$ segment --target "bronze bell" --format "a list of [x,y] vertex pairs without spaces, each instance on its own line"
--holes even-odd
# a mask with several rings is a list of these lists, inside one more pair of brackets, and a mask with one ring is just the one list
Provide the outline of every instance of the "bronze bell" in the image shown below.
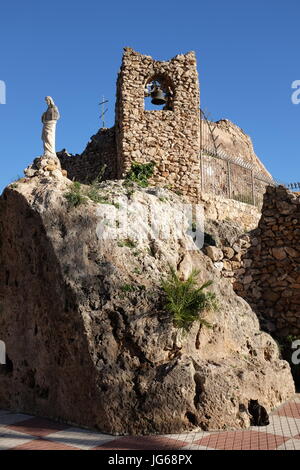
[[162,105],[167,103],[167,101],[163,92],[161,88],[157,86],[156,86],[152,92],[151,93],[152,101],[151,99],[152,104],[157,105]]

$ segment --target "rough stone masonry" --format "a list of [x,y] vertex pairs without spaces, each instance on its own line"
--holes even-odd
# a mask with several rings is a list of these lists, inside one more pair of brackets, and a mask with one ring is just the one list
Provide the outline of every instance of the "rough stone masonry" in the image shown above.
[[[255,202],[258,207],[266,185],[272,183],[272,178],[256,155],[250,138],[237,126],[226,119],[214,123],[200,118],[199,85],[195,54],[191,52],[183,55],[178,55],[168,61],[157,61],[130,48],[125,48],[117,83],[115,126],[110,129],[101,129],[94,135],[81,155],[70,155],[65,149],[57,154],[70,179],[89,184],[101,174],[104,179],[122,178],[134,162],[143,163],[156,162],[155,171],[151,182],[167,187],[183,194],[193,202],[201,202],[202,195],[206,193],[220,195],[223,199],[231,197],[246,202],[255,195]],[[165,89],[171,90],[172,102],[168,109],[148,109],[145,100],[145,87],[155,79]],[[246,168],[238,165],[228,165],[228,160],[211,156],[214,139],[217,139],[218,148],[222,155],[243,163]],[[203,152],[200,159],[200,146]],[[210,134],[212,127],[214,135]]]
[[[168,62],[155,61],[151,57],[142,55],[130,48],[125,48],[122,64],[117,83],[116,120],[116,133],[118,156],[118,175],[123,176],[130,167],[133,160],[142,163],[153,161],[157,164],[153,182],[171,184],[175,190],[179,190],[188,195],[193,200],[197,200],[200,184],[200,166],[199,162],[200,146],[200,118],[199,109],[200,105],[198,76],[196,66],[196,58],[193,52],[176,56]],[[146,84],[154,80],[158,80],[173,90],[173,110],[144,110],[144,91]]]
[[272,330],[281,336],[294,335],[300,335],[299,317],[300,299],[300,231],[299,227],[300,219],[300,195],[287,190],[284,186],[268,187],[265,195],[261,218],[257,229],[251,233],[251,247],[243,254],[243,263],[246,268],[237,279],[235,286],[237,292],[247,300],[260,315],[264,319],[270,321],[273,326]]

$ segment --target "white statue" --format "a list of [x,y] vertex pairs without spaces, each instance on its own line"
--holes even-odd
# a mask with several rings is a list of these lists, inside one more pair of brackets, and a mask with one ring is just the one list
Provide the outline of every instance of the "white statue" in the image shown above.
[[58,109],[55,105],[53,100],[50,96],[46,96],[45,100],[48,106],[47,110],[43,113],[42,118],[43,128],[42,135],[42,139],[44,147],[44,156],[56,155],[55,148],[55,139],[56,123],[60,116]]

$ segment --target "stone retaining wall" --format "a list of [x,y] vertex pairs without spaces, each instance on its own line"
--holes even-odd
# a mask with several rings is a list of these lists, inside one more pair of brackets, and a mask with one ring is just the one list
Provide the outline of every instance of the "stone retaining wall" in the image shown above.
[[270,330],[276,331],[278,335],[285,336],[289,334],[300,335],[300,209],[300,194],[290,192],[283,185],[275,188],[269,186],[265,195],[261,218],[257,229],[253,233],[251,239],[251,246],[243,256],[244,269],[238,273],[235,289],[238,294],[245,298],[267,323]]
[[209,194],[200,194],[198,203],[204,205],[204,213],[205,219],[210,219],[222,221],[231,221],[236,222],[243,228],[244,233],[257,227],[261,214],[261,213],[257,207],[237,201],[231,199],[227,199],[220,196],[216,196]]

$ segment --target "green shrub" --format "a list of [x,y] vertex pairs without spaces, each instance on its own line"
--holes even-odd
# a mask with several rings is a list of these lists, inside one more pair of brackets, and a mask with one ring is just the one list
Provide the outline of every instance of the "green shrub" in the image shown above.
[[87,191],[86,194],[90,200],[91,198],[91,200],[96,203],[109,204],[109,201],[104,197],[99,194],[99,191],[96,186],[92,185],[91,186]]
[[107,165],[105,164],[103,164],[97,176],[92,182],[92,186],[99,186],[103,179],[104,174],[107,167]]
[[68,192],[64,195],[67,200],[70,207],[76,207],[80,205],[81,204],[85,204],[87,200],[87,198],[82,194],[81,190],[81,186],[79,182],[74,182],[70,187]]
[[134,190],[132,189],[130,189],[126,192],[126,196],[130,199],[133,195],[134,194]]
[[138,268],[134,268],[133,271],[133,273],[138,275],[142,274],[142,270]]
[[200,287],[197,287],[197,278],[199,271],[193,270],[192,272],[186,281],[180,280],[174,268],[170,268],[170,272],[168,278],[162,281],[162,288],[165,294],[165,307],[168,312],[172,314],[175,326],[184,330],[187,332],[196,320],[205,326],[211,327],[210,323],[203,319],[200,315],[204,310],[210,310],[218,308],[215,294],[211,292],[204,292],[204,290],[212,284],[212,281],[208,281]]
[[133,292],[137,289],[136,288],[134,285],[126,284],[122,286],[121,285],[121,290],[124,292]]
[[136,247],[136,242],[133,240],[129,238],[127,239],[126,239],[122,241],[118,242],[118,246],[120,247],[124,247],[125,245],[125,247],[134,248]]
[[90,184],[88,189],[85,192],[85,193],[89,199],[96,203],[107,204],[109,204],[114,205],[118,210],[121,206],[117,201],[116,203],[109,201],[108,197],[102,195],[98,192],[101,190],[100,184],[106,167],[104,164],[99,174],[95,180]]
[[156,163],[152,162],[146,164],[136,163],[138,162],[133,162],[130,169],[125,178],[125,185],[129,185],[134,182],[138,184],[139,186],[143,187],[147,187],[148,185],[148,179],[153,175],[155,164]]

